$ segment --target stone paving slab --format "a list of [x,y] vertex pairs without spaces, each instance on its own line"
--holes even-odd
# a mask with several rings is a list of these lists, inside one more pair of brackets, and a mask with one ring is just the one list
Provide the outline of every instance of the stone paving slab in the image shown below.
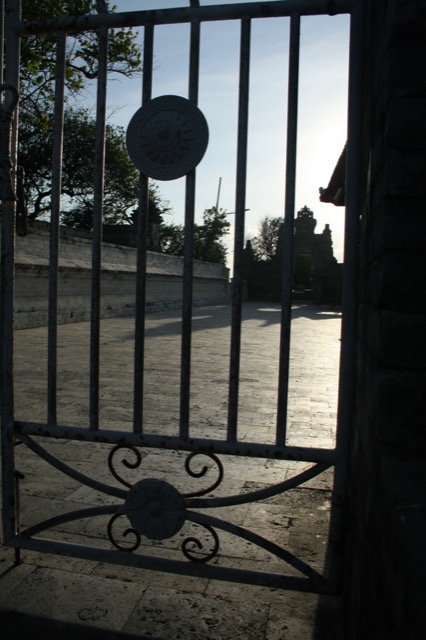
[[[2,640],[26,638],[145,638],[197,640],[227,640],[242,638],[261,640],[341,640],[339,599],[105,564],[101,562],[23,551],[21,565],[13,566],[14,551],[0,546],[0,624]],[[333,447],[335,435],[340,316],[333,311],[299,304],[293,309],[288,443],[316,447]],[[215,510],[214,515],[246,527],[291,550],[321,572],[326,564],[328,523],[332,474],[330,470],[292,491],[264,501]],[[272,442],[275,435],[279,325],[279,306],[245,304],[241,364],[240,439]],[[195,309],[192,354],[191,430],[194,434],[225,439],[230,317],[227,306]],[[146,417],[150,431],[176,433],[178,415],[180,347],[180,319],[177,312],[166,312],[147,316],[147,358]],[[116,499],[82,485],[48,465],[22,445],[16,448],[17,466],[26,476],[21,482],[22,526],[28,526],[50,516],[77,508],[115,503]],[[102,427],[127,430],[131,425],[133,354],[133,319],[119,318],[101,322],[101,417]],[[59,326],[59,422],[86,425],[88,409],[88,366],[89,328],[87,323]],[[19,330],[16,335],[16,418],[44,421],[46,412],[46,329]],[[294,461],[231,458],[223,455],[225,478],[213,495],[247,493],[291,477],[310,465]],[[43,445],[53,454],[81,472],[116,486],[106,463],[110,445],[42,439]],[[135,471],[127,470],[129,483],[146,476],[167,479],[183,492],[199,489],[200,479],[190,479],[184,469],[184,452],[145,450],[141,466]],[[232,536],[222,535],[220,554],[212,561],[218,565],[280,571],[279,562],[264,551]],[[105,535],[107,517],[65,523],[48,533],[54,539],[112,547]],[[173,558],[179,553],[182,534],[160,543],[144,541],[143,552]],[[203,483],[215,479],[217,471],[212,461],[204,460],[208,468]]]

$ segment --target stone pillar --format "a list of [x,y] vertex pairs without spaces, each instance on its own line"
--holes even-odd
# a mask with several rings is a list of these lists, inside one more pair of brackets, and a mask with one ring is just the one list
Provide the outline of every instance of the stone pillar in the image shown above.
[[353,640],[369,638],[376,640],[418,640],[426,634],[426,564],[424,550],[426,519],[426,229],[426,0],[370,0],[366,5],[366,38],[364,90],[365,124],[365,179],[360,261],[357,404],[352,449],[352,472],[350,492],[351,515],[345,593],[346,619],[346,638]]

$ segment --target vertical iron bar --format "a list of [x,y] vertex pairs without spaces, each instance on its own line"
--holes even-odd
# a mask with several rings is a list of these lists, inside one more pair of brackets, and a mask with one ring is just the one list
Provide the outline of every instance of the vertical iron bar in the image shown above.
[[282,298],[280,348],[277,412],[276,444],[285,444],[287,415],[291,323],[291,305],[293,270],[293,236],[295,205],[297,139],[298,96],[299,76],[300,30],[300,14],[291,15],[290,28],[288,91],[286,173],[285,200],[285,212],[283,230]]
[[[140,182],[139,205],[137,221],[137,272],[135,318],[135,352],[134,375],[134,432],[141,433],[143,429],[143,409],[144,375],[145,322],[147,246],[149,194],[149,180],[147,176],[140,174]],[[142,98],[142,105],[151,100],[152,88],[154,30],[154,24],[146,24],[144,32],[143,77]]]
[[[15,474],[14,455],[15,438],[13,429],[14,415],[14,333],[13,321],[15,242],[15,222],[16,204],[11,201],[3,201],[1,209],[0,270],[0,413],[2,476],[2,504],[3,542],[7,543],[16,532]],[[20,42],[14,28],[21,18],[21,0],[9,0],[6,21],[6,61],[5,82],[16,88],[19,86]],[[17,123],[18,117],[17,110],[12,128],[10,151],[10,159],[12,167],[12,179],[15,181],[17,152]]]
[[[348,133],[345,192],[346,196],[345,234],[342,302],[341,349],[336,443],[337,461],[335,470],[330,523],[330,540],[334,543],[343,543],[346,535],[346,513],[350,440],[354,412],[356,369],[356,341],[359,239],[359,219],[361,211],[361,196],[363,121],[362,109],[363,105],[363,52],[364,0],[358,0],[354,2],[351,16],[349,61],[348,128]],[[337,544],[337,555],[335,559],[337,579],[341,579],[343,551]]]
[[241,21],[240,64],[239,97],[238,132],[236,183],[235,227],[234,246],[234,265],[232,301],[230,368],[227,440],[233,442],[237,440],[239,382],[241,339],[242,304],[243,284],[243,259],[246,192],[248,124],[249,102],[250,51],[251,29],[251,20],[245,16]]
[[[190,402],[190,385],[192,321],[193,289],[193,246],[195,202],[196,170],[195,168],[186,175],[185,209],[184,271],[183,276],[183,292],[181,363],[180,414],[180,437],[189,438]],[[190,43],[189,90],[189,98],[194,104],[198,104],[199,72],[200,35],[200,24],[198,20],[191,22]]]
[[[20,481],[26,477],[16,469],[15,471],[15,486],[16,520],[16,532],[19,533],[21,529],[20,500]],[[17,566],[21,564],[21,549],[17,546],[15,549],[15,557],[14,564]]]
[[51,208],[50,242],[49,277],[48,335],[48,399],[47,422],[54,425],[57,420],[57,329],[59,242],[60,207],[61,195],[62,163],[64,112],[65,64],[66,56],[66,32],[59,32],[57,38],[55,94],[52,153],[52,185]]
[[92,243],[92,281],[91,304],[91,333],[90,356],[90,429],[99,429],[99,392],[100,336],[101,281],[103,205],[104,182],[106,110],[107,86],[108,40],[108,30],[105,26],[99,29],[99,59],[97,89],[96,133],[95,146],[94,197]]
[[4,41],[5,43],[4,34],[4,30],[5,24],[4,20],[5,12],[5,0],[0,0],[0,83],[3,83],[4,71]]

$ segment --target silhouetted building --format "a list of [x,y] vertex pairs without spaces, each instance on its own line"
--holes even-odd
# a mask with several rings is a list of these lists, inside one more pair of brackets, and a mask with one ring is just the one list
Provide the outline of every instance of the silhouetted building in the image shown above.
[[[294,222],[293,269],[293,287],[300,291],[313,290],[313,299],[320,303],[340,304],[341,292],[341,265],[339,266],[333,252],[332,233],[330,227],[327,223],[321,233],[315,233],[317,222],[312,211],[306,205],[298,211]],[[248,241],[243,256],[244,273],[247,284],[248,298],[252,300],[279,300],[281,296],[282,254],[283,249],[282,241],[278,241],[276,254],[269,260],[257,260],[250,241]]]

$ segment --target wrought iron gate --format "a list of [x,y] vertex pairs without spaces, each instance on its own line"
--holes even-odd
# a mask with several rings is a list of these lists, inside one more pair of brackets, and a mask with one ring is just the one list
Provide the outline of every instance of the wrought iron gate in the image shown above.
[[[344,0],[281,0],[201,7],[195,2],[186,8],[59,18],[30,23],[20,22],[20,0],[8,0],[6,30],[6,74],[0,113],[3,191],[1,243],[1,406],[3,498],[3,543],[17,549],[30,549],[165,571],[321,593],[336,593],[339,589],[341,550],[344,539],[344,518],[349,432],[353,398],[356,285],[360,111],[359,106],[360,62],[358,58],[361,2]],[[143,79],[143,107],[134,124],[137,136],[152,124],[158,109],[150,113],[154,31],[159,24],[190,23],[189,101],[173,98],[158,106],[160,112],[179,111],[178,119],[191,129],[187,143],[190,159],[186,164],[186,150],[180,150],[167,177],[186,174],[185,245],[183,291],[179,416],[174,434],[150,433],[144,418],[143,390],[146,381],[144,368],[148,175],[155,175],[149,167],[153,155],[134,148],[135,161],[147,175],[141,172],[137,262],[132,431],[105,429],[99,417],[99,368],[103,169],[104,161],[108,30],[115,27],[144,26]],[[300,16],[351,13],[351,30],[345,258],[337,443],[335,448],[321,449],[286,445],[292,286],[292,246],[295,192]],[[290,17],[289,71],[285,201],[283,285],[276,431],[273,443],[241,440],[238,409],[244,271],[242,258],[244,241],[250,45],[250,31],[252,20]],[[197,109],[200,26],[204,21],[235,20],[241,24],[235,242],[226,438],[193,436],[190,425],[193,252],[196,164],[203,154],[204,123]],[[14,178],[16,174],[17,116],[12,124],[19,83],[19,39],[46,32],[57,33],[55,108],[49,274],[48,358],[48,414],[45,422],[16,421],[14,409],[14,332],[13,327],[15,207]],[[61,165],[66,45],[69,31],[96,31],[99,35],[99,67],[97,97],[96,171],[94,189],[91,328],[90,335],[90,409],[86,427],[57,422],[57,359],[58,250],[61,188]],[[230,522],[209,514],[210,509],[266,499],[296,487],[334,466],[334,486],[330,536],[333,563],[331,575],[324,576],[279,545]],[[14,464],[17,441],[64,474],[115,499],[112,504],[62,514],[19,531],[19,478]],[[216,469],[219,477],[208,490],[183,494],[165,479],[151,478],[129,483],[116,471],[115,456],[124,454],[124,466],[138,468],[144,448],[186,452],[189,473],[195,456],[204,454]],[[222,455],[281,460],[297,460],[312,463],[308,470],[258,491],[223,497],[211,496],[223,477]],[[45,442],[55,438],[84,442],[88,448],[98,443],[110,444],[109,469],[119,484],[101,481],[83,474],[49,452]],[[226,532],[264,548],[282,562],[284,569],[276,573],[224,567],[209,561],[218,553],[219,531]],[[212,550],[204,555],[189,548],[200,543],[189,537],[182,546],[183,559],[170,559],[141,552],[141,537],[162,540],[175,536],[188,521],[204,527],[212,537]],[[104,535],[113,548],[94,548],[49,538],[49,529],[65,522],[103,515],[111,516]],[[119,542],[113,529],[122,517],[128,522],[126,533],[131,542]],[[8,183],[10,151],[12,181]]]

